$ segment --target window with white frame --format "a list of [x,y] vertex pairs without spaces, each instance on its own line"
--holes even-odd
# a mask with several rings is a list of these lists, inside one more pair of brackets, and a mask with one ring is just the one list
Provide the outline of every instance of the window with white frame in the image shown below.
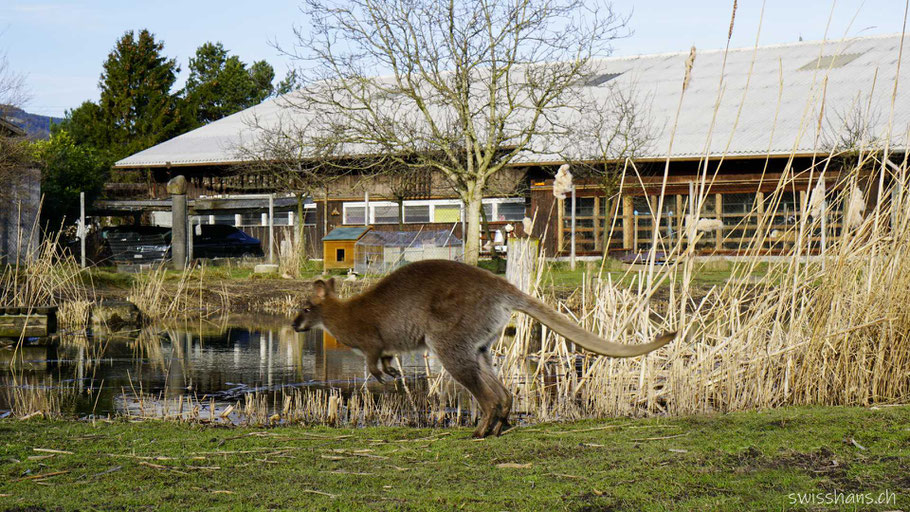
[[462,211],[461,203],[456,203],[454,204],[449,204],[433,205],[431,215],[432,221],[436,223],[452,223],[461,221]]
[[497,213],[495,216],[495,221],[519,221],[523,220],[526,214],[526,207],[524,199],[515,202],[511,201],[505,202],[507,201],[500,202],[497,206]]
[[345,204],[343,210],[343,224],[352,224],[361,225],[365,224],[365,218],[364,214],[365,208],[363,205],[357,206]]
[[427,204],[417,204],[407,205],[404,206],[404,221],[407,223],[429,223],[431,218],[430,213],[431,206]]
[[371,224],[397,224],[399,221],[399,206],[396,204],[382,204],[372,205],[371,203]]
[[[434,223],[453,223],[462,221],[463,206],[460,200],[454,199],[440,199],[438,200],[412,200],[404,202],[404,222],[411,224]],[[525,200],[521,198],[492,198],[483,200],[483,207],[488,220],[492,222],[510,222],[523,220],[525,213]],[[369,206],[369,224],[398,224],[399,206],[396,202],[380,201],[370,201]],[[365,206],[364,202],[352,202],[343,204],[343,223],[347,225],[362,225],[366,222],[364,218]]]

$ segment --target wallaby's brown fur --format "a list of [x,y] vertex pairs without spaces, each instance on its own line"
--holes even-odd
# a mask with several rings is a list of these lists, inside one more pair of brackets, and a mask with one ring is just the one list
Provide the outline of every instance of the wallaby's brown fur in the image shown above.
[[512,401],[511,394],[494,373],[489,348],[496,340],[509,320],[513,309],[525,312],[573,342],[593,352],[614,357],[629,357],[644,354],[665,345],[674,338],[675,333],[662,335],[650,343],[635,345],[612,343],[581,328],[542,302],[522,292],[505,280],[477,267],[445,260],[429,260],[409,264],[388,275],[368,291],[346,300],[339,299],[335,293],[334,279],[314,282],[314,294],[306,301],[293,323],[295,330],[302,331],[322,327],[343,344],[361,351],[365,355],[368,370],[381,382],[384,373],[396,378],[400,373],[391,366],[392,354],[427,347],[433,350],[446,370],[478,400],[484,415],[474,433],[475,437],[498,435],[507,427]]

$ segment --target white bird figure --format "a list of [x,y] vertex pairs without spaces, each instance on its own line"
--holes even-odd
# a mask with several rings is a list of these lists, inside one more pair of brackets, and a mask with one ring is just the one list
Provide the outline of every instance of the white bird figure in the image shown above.
[[554,180],[553,189],[553,195],[558,199],[565,199],[567,195],[571,193],[573,186],[572,179],[572,175],[569,170],[570,166],[567,164],[563,164],[558,170]]
[[862,190],[855,186],[854,186],[851,192],[848,204],[847,212],[845,216],[845,228],[849,230],[857,227],[863,222],[863,216],[866,206],[866,202]]
[[809,211],[810,216],[816,219],[822,216],[822,210],[825,198],[825,190],[824,181],[819,180],[816,186],[811,193],[807,208]]
[[532,219],[526,216],[522,220],[523,232],[524,230],[525,236],[526,235],[530,236],[533,227],[532,223]]

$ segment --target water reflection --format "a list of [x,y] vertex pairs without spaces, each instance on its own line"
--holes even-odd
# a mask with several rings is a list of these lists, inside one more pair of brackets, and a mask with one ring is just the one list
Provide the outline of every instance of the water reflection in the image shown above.
[[[202,400],[213,398],[220,403],[232,403],[242,399],[243,395],[253,391],[274,393],[290,387],[311,386],[349,389],[366,385],[373,391],[394,390],[394,385],[383,385],[369,379],[362,356],[318,330],[302,333],[294,332],[283,318],[265,320],[261,326],[254,327],[212,323],[150,328],[130,335],[101,340],[72,337],[63,340],[56,354],[47,354],[44,348],[30,347],[0,350],[0,409],[10,409],[10,390],[27,386],[64,387],[76,391],[75,412],[81,415],[119,413],[132,408],[137,396],[152,396],[171,401],[181,396]],[[425,359],[423,352],[401,356],[402,371],[410,379],[420,379],[440,368],[435,358]]]

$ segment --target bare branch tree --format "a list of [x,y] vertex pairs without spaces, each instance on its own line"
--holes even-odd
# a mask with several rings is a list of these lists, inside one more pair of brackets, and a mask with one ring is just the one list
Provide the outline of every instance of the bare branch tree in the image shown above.
[[421,169],[443,173],[466,206],[465,260],[475,264],[479,253],[481,200],[493,175],[532,149],[532,141],[545,138],[558,139],[566,130],[557,111],[578,106],[577,86],[589,76],[592,57],[609,55],[612,41],[625,35],[627,18],[615,14],[610,6],[591,5],[585,0],[508,0],[500,3],[486,0],[307,0],[305,10],[312,21],[310,35],[296,28],[298,45],[287,52],[304,65],[300,75],[310,79],[298,94],[288,95],[287,106],[309,120],[308,147],[320,150],[313,154],[331,165],[349,165],[344,155],[374,155],[374,160],[357,159],[354,170]]
[[16,72],[11,68],[5,52],[0,51],[0,115],[7,115],[8,109],[20,107],[30,98],[26,85],[26,76]]
[[833,155],[833,163],[837,169],[871,169],[875,164],[875,160],[884,147],[884,141],[879,134],[875,134],[875,128],[880,126],[881,113],[868,105],[864,105],[861,95],[857,95],[850,107],[842,110],[835,110],[826,114],[825,119],[826,128],[823,132],[821,146]]
[[[590,99],[581,113],[573,136],[562,152],[563,159],[571,163],[573,174],[580,177],[591,177],[597,179],[606,200],[617,201],[620,192],[619,186],[627,160],[633,160],[646,151],[659,134],[659,129],[654,125],[649,106],[650,98],[641,96],[634,81],[622,86],[608,83],[606,92]],[[603,235],[598,239],[606,244],[610,223],[605,221]],[[610,216],[610,207],[605,210]]]
[[[254,134],[254,139],[240,142],[234,149],[240,160],[245,162],[243,171],[250,175],[261,177],[268,181],[272,189],[295,195],[297,199],[297,212],[296,237],[299,251],[304,252],[303,244],[305,239],[304,227],[305,215],[304,201],[307,197],[318,198],[332,181],[342,176],[345,171],[344,166],[336,163],[330,164],[323,159],[313,157],[313,155],[327,152],[324,148],[315,148],[306,144],[311,141],[305,134],[308,129],[307,125],[272,120],[267,122],[253,115],[244,121],[250,132]],[[353,160],[345,165],[351,167],[355,166]]]
[[[20,107],[29,99],[24,75],[17,73],[11,68],[5,53],[0,50],[0,119],[4,119],[12,109]],[[0,182],[7,184],[13,183],[29,160],[28,148],[26,146],[24,137],[4,134],[3,127],[0,127]],[[10,187],[2,187],[0,194],[0,200],[10,191]]]

